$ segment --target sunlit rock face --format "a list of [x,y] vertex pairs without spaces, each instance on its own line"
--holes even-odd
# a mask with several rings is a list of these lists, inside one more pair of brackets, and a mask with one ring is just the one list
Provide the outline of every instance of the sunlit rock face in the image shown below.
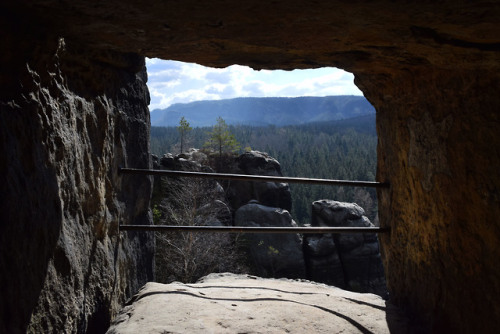
[[[380,225],[392,228],[390,234],[380,237],[390,297],[422,320],[428,332],[490,332],[500,324],[500,175],[499,126],[500,6],[497,1],[465,2],[441,1],[438,3],[320,1],[114,1],[99,3],[79,0],[62,3],[60,1],[13,2],[1,5],[4,51],[0,56],[5,66],[1,78],[2,120],[0,169],[6,189],[2,194],[2,270],[10,268],[13,283],[8,285],[2,274],[2,293],[9,296],[7,304],[17,312],[2,309],[2,324],[8,321],[27,327],[32,310],[23,305],[43,305],[43,300],[58,300],[60,296],[97,291],[84,299],[87,303],[64,306],[74,310],[88,310],[90,303],[99,299],[97,290],[84,289],[80,283],[64,285],[66,292],[50,293],[43,287],[52,281],[51,263],[67,269],[63,277],[74,277],[73,271],[95,272],[92,266],[102,265],[89,256],[80,263],[72,258],[63,265],[67,248],[56,252],[63,236],[87,231],[88,238],[78,239],[96,248],[125,246],[110,237],[112,224],[88,223],[90,215],[79,211],[108,212],[102,208],[111,204],[114,195],[99,197],[99,192],[124,196],[124,181],[105,168],[112,147],[121,147],[133,133],[125,130],[128,121],[146,129],[147,115],[145,97],[134,98],[141,66],[130,66],[131,54],[220,66],[247,64],[255,68],[312,68],[333,65],[355,73],[356,83],[377,110],[379,180],[391,182],[391,188],[379,190]],[[57,39],[64,36],[69,53],[60,74],[53,67],[60,62]],[[148,200],[139,196],[133,207],[141,213]],[[80,177],[71,189],[65,181],[70,172]],[[98,202],[96,209],[84,204],[84,193]],[[86,139],[104,143],[84,150]],[[13,248],[26,250],[14,258],[9,255]],[[67,322],[77,323],[82,316],[68,316]],[[101,234],[92,232],[96,226],[106,226]],[[132,159],[128,149],[116,154]],[[114,308],[101,303],[104,314]],[[61,134],[75,135],[78,139],[67,140]],[[53,305],[44,307],[52,313],[58,313]],[[133,143],[147,150],[141,139]],[[82,106],[71,96],[82,96]],[[114,217],[119,209],[107,209]],[[95,282],[92,275],[85,282]],[[64,221],[76,222],[70,227]],[[77,116],[85,117],[79,124]]]

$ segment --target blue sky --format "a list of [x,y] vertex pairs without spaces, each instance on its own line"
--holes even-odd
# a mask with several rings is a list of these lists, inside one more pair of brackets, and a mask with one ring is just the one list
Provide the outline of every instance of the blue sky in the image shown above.
[[350,95],[364,95],[353,83],[354,77],[351,73],[332,67],[328,68],[286,71],[278,70],[264,70],[256,71],[248,67],[235,65],[220,69],[205,67],[197,64],[155,59],[147,59],[146,64],[148,72],[148,85],[151,97],[150,110],[166,108],[175,103],[185,103],[202,100],[209,100],[226,99],[238,97],[288,97],[311,96]]

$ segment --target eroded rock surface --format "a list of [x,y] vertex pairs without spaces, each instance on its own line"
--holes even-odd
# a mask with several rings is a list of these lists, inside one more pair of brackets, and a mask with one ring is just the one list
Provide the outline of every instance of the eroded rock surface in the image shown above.
[[1,333],[103,332],[125,300],[146,282],[152,279],[152,257],[153,239],[145,233],[119,233],[118,224],[150,224],[149,201],[151,190],[150,177],[119,175],[118,166],[149,168],[149,116],[147,105],[149,100],[143,57],[111,53],[95,55],[65,43],[63,39],[49,38],[34,49],[18,77],[6,78],[2,72],[2,80],[10,79],[16,92],[0,102],[0,182],[2,186],[0,205],[0,329]]
[[145,334],[162,332],[175,333],[337,333],[407,333],[408,322],[395,307],[385,302],[378,296],[370,294],[359,294],[320,284],[304,281],[264,279],[253,276],[226,274],[212,274],[193,284],[183,284],[176,282],[167,285],[155,283],[148,283],[130,300],[117,317],[107,333],[112,334],[141,333]]

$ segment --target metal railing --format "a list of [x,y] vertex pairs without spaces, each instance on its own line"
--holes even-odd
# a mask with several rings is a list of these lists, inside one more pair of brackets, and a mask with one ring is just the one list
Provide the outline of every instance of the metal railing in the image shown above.
[[264,182],[296,183],[303,184],[327,185],[334,186],[370,187],[377,188],[388,188],[389,184],[385,182],[361,181],[339,180],[310,178],[271,176],[251,175],[237,174],[215,173],[180,171],[164,170],[146,169],[124,168],[120,168],[118,172],[129,174],[156,175],[179,177],[190,177],[210,179],[231,180],[243,181]]
[[374,233],[380,233],[387,232],[388,228],[372,227],[259,227],[237,226],[184,226],[162,225],[120,225],[120,230],[127,230],[136,231],[140,230],[162,232],[180,231],[185,232],[204,232],[227,233],[281,233],[279,234],[288,233],[314,234],[337,233],[365,233],[369,232]]
[[[390,228],[372,227],[251,227],[229,226],[183,226],[161,225],[129,225],[119,224],[120,230],[129,231],[146,231],[169,232],[176,231],[195,232],[236,233],[294,233],[311,234],[334,233],[381,233],[388,232]],[[258,182],[268,182],[291,183],[339,186],[386,188],[390,187],[388,182],[359,181],[308,178],[292,177],[270,176],[235,174],[180,171],[130,168],[120,168],[119,173],[129,174],[150,175],[155,175],[175,177],[190,177],[207,179],[230,180]]]

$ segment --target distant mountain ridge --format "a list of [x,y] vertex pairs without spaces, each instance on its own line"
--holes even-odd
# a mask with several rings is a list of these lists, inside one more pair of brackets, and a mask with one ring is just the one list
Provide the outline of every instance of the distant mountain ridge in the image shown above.
[[183,104],[175,104],[165,109],[156,109],[151,112],[151,126],[178,126],[181,117],[185,117],[192,127],[200,127],[215,125],[217,117],[222,117],[229,125],[247,125],[260,126],[273,125],[280,126],[305,124],[313,122],[320,122],[347,119],[364,115],[375,114],[375,108],[362,96],[351,96],[303,97],[290,98],[280,97],[255,98],[251,97],[221,100],[199,101]]

